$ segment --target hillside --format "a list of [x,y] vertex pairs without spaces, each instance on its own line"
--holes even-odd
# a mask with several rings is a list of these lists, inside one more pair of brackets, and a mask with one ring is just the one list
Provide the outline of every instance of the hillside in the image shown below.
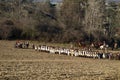
[[[117,32],[119,32],[119,20],[120,22],[119,15],[119,9],[118,4],[109,4],[109,6],[105,6],[105,0],[87,0],[89,1],[83,0],[70,0],[72,1],[67,0],[62,4],[50,4],[50,2],[31,2],[34,0],[25,0],[21,1],[17,0],[13,1],[9,1],[5,0],[7,1],[1,1],[0,6],[0,19],[1,17],[0,24],[0,39],[10,40],[21,39],[33,40],[37,40],[45,42],[52,42],[69,43],[73,42],[74,43],[80,42],[82,46],[88,46],[88,44],[94,43],[98,44],[98,42],[103,43],[103,41],[106,41],[111,48],[116,40],[120,44],[119,35]],[[52,0],[50,1],[56,2],[59,0]],[[112,9],[107,9],[110,5]],[[111,38],[116,38],[112,40]],[[43,0],[41,1],[45,1],[47,0]],[[114,28],[114,30],[111,29]]]

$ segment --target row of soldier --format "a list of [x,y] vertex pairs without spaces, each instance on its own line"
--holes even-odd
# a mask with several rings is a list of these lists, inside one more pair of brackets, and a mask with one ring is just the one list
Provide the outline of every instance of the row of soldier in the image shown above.
[[32,46],[34,50],[35,49],[37,51],[45,52],[49,53],[60,54],[64,54],[70,56],[83,57],[87,58],[91,58],[106,59],[115,59],[120,60],[120,54],[119,53],[115,54],[109,52],[107,53],[102,52],[98,51],[94,51],[90,49],[81,49],[67,48],[56,47],[52,46],[42,45],[36,46],[34,45]]

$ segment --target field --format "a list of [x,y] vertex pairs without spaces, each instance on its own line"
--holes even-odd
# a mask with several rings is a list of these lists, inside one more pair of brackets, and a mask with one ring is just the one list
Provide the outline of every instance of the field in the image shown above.
[[106,60],[100,59],[90,59],[86,58],[74,57],[64,55],[52,54],[44,53],[35,51],[31,49],[18,49],[14,48],[14,45],[15,41],[0,41],[0,80],[120,80],[120,61],[118,60],[110,60],[104,59]]

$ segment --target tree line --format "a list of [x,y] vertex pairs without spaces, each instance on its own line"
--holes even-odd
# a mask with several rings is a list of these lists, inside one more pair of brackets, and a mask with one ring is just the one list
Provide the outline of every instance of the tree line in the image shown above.
[[105,0],[63,0],[62,3],[57,4],[53,4],[48,0],[41,2],[34,2],[34,0],[0,0],[0,39],[27,39],[43,41],[50,42],[68,42],[83,41],[87,43],[90,43],[96,41],[106,41],[108,42],[115,41],[119,42],[120,38],[120,3],[110,2],[106,3]]

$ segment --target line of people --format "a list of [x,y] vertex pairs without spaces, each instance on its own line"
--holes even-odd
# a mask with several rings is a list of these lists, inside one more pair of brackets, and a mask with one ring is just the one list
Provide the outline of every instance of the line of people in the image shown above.
[[54,46],[40,45],[38,46],[32,45],[33,49],[35,49],[35,51],[45,52],[50,53],[58,54],[62,54],[70,56],[83,57],[87,58],[91,58],[106,59],[113,59],[120,60],[120,53],[115,54],[111,53],[106,53],[98,51],[94,51],[90,49],[80,49],[68,48],[54,47]]

